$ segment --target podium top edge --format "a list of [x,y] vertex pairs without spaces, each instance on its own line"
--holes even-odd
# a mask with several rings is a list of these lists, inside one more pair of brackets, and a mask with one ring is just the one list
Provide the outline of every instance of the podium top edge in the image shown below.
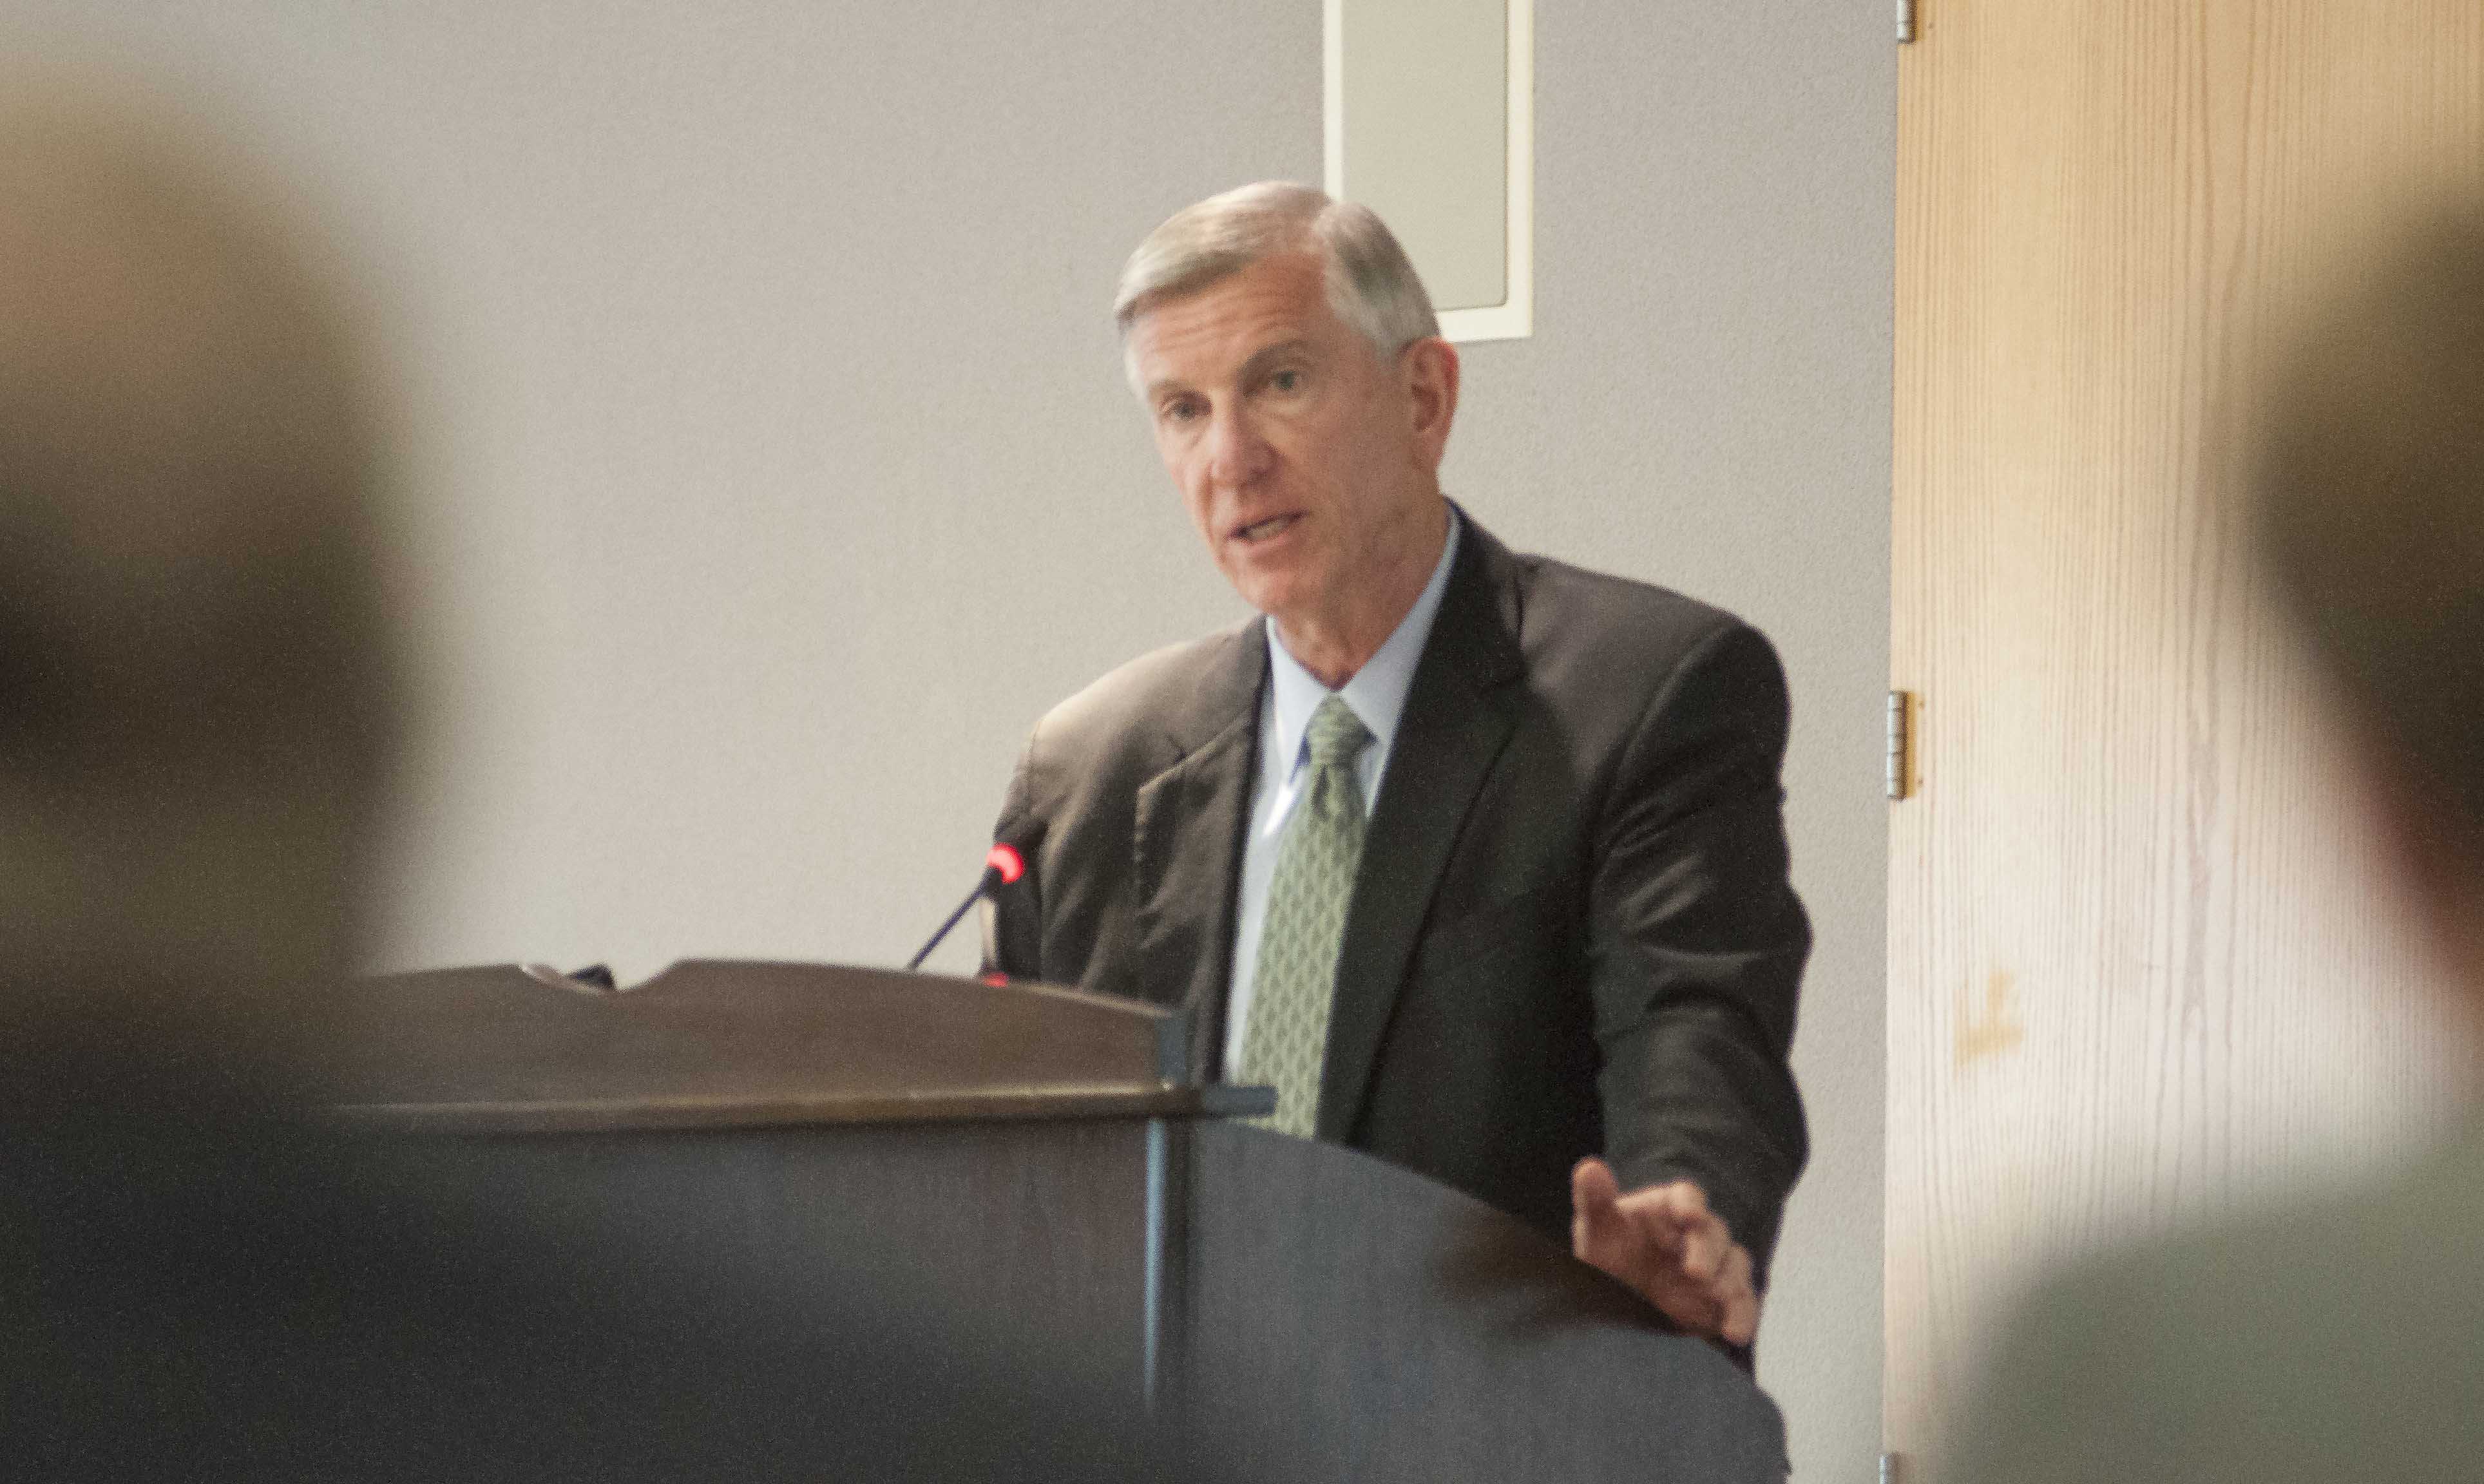
[[1233,1118],[1262,1116],[1273,1111],[1273,1095],[1268,1089],[1216,1085],[1202,1087],[1156,1083],[887,1093],[808,1097],[665,1097],[639,1099],[344,1104],[330,1110],[350,1126],[387,1132],[486,1135],[686,1131],[879,1124]]
[[1008,992],[1087,1006],[1148,1020],[1166,1020],[1180,1012],[1143,1000],[1098,993],[1074,985],[1031,979],[1004,979],[905,970],[900,967],[783,958],[700,958],[677,959],[647,977],[609,990],[576,983],[550,965],[519,961],[446,965],[359,974],[354,979],[362,985],[463,980],[477,976],[503,976],[513,985],[519,980],[573,990],[590,999],[626,1001],[668,988],[682,981],[710,975],[749,971],[824,976],[857,976],[892,985],[905,983],[944,988]]
[[872,975],[889,981],[905,981],[1025,993],[1033,996],[1095,1007],[1148,1019],[1168,1019],[1180,1012],[1143,1000],[1094,992],[1075,985],[1041,980],[952,975],[896,967],[792,959],[750,959],[700,958],[677,960],[619,993],[640,993],[678,974],[753,969]]

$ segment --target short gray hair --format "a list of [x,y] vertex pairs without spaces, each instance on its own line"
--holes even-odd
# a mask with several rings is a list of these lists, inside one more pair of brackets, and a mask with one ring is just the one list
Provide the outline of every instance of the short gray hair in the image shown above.
[[1124,343],[1137,317],[1167,300],[1188,295],[1281,252],[1309,251],[1321,258],[1329,302],[1335,312],[1385,357],[1440,331],[1432,303],[1414,266],[1390,229],[1370,208],[1291,181],[1262,181],[1225,192],[1185,207],[1152,230],[1125,262],[1113,310]]
[[2267,402],[2254,487],[2257,532],[2270,573],[2318,658],[2455,829],[2470,858],[2484,863],[2484,202],[2435,213],[2398,240],[2356,290],[2330,303],[2295,343]]

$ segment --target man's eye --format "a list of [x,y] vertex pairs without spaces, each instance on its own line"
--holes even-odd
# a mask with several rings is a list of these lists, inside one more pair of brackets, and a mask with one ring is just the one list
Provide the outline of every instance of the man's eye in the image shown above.
[[1188,401],[1177,401],[1166,404],[1162,414],[1165,420],[1174,422],[1183,422],[1195,419],[1202,411],[1197,403]]
[[1304,380],[1302,371],[1294,369],[1278,370],[1269,380],[1273,389],[1282,392],[1290,392],[1300,389]]

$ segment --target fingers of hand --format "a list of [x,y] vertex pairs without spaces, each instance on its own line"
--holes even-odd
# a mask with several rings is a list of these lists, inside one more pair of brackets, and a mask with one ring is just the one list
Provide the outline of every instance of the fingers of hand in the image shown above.
[[1601,1159],[1590,1157],[1580,1161],[1573,1169],[1574,1208],[1583,1213],[1592,1207],[1609,1207],[1617,1201],[1619,1195],[1617,1180],[1609,1166]]
[[1728,1315],[1727,1309],[1709,1289],[1674,1278],[1657,1282],[1646,1294],[1657,1308],[1685,1332],[1695,1336],[1712,1336],[1721,1334]]
[[1745,1249],[1730,1243],[1714,1275],[1702,1280],[1676,1268],[1659,1272],[1642,1289],[1655,1305],[1688,1332],[1747,1344],[1756,1331],[1761,1302],[1752,1282],[1752,1262]]
[[1722,1274],[1728,1251],[1733,1245],[1720,1224],[1712,1219],[1684,1227],[1673,1255],[1676,1266],[1685,1278],[1697,1284],[1714,1287]]
[[1678,1181],[1662,1186],[1652,1187],[1621,1197],[1618,1203],[1645,1232],[1649,1240],[1677,1264],[1688,1267],[1703,1278],[1714,1272],[1714,1263],[1721,1258],[1722,1246],[1732,1240],[1721,1221],[1710,1211],[1702,1192],[1690,1181]]
[[1755,1336],[1761,1306],[1753,1282],[1753,1264],[1747,1251],[1736,1243],[1727,1257],[1716,1290],[1721,1301],[1718,1333],[1731,1344],[1749,1344]]
[[1702,1191],[1692,1182],[1681,1181],[1622,1197],[1620,1203],[1640,1232],[1644,1278],[1635,1284],[1671,1318],[1688,1330],[1744,1344],[1756,1328],[1758,1306],[1750,1256],[1708,1205]]
[[1635,1212],[1678,1226],[1687,1226],[1713,1219],[1704,1195],[1696,1184],[1687,1180],[1678,1180],[1670,1183],[1634,1190],[1620,1198],[1620,1202]]
[[1631,1239],[1618,1203],[1618,1186],[1610,1169],[1601,1160],[1591,1158],[1580,1161],[1573,1171],[1574,1218],[1573,1223],[1573,1254],[1580,1259],[1618,1273],[1609,1257]]
[[1752,1283],[1752,1260],[1711,1208],[1697,1184],[1685,1180],[1622,1194],[1608,1165],[1589,1158],[1573,1169],[1573,1254],[1630,1284],[1686,1331],[1745,1344],[1755,1332],[1760,1303]]

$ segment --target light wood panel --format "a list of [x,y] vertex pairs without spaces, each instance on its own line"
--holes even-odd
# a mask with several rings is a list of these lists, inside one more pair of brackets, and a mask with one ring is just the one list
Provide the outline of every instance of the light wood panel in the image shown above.
[[2444,1117],[2457,1058],[2412,926],[2371,882],[2372,847],[2301,669],[2260,611],[2228,501],[2250,384],[2284,314],[2413,190],[2478,175],[2484,156],[2484,7],[2473,0],[1919,0],[1919,39],[1901,58],[1892,685],[1920,693],[1917,794],[1891,817],[1886,1411],[1888,1444],[1920,1466],[1941,1432],[1991,1302],[2034,1263],[2194,1217],[2290,1174],[2386,1157]]

